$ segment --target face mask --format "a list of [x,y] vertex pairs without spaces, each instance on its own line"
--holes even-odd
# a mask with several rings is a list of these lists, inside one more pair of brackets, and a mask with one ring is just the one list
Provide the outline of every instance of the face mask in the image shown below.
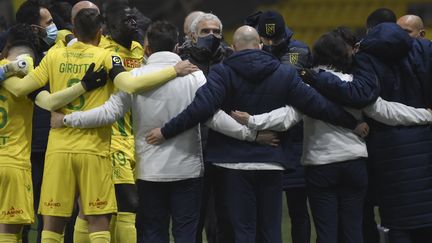
[[212,34],[210,34],[204,37],[198,37],[197,41],[196,46],[197,47],[206,51],[212,54],[216,52],[216,51],[220,45],[221,39],[216,37]]
[[47,44],[51,46],[55,41],[57,37],[58,31],[58,30],[55,24],[53,22],[52,24],[46,27],[45,30],[46,31],[46,35],[43,39]]
[[278,56],[284,52],[285,50],[286,52],[287,44],[288,44],[287,41],[286,42],[284,38],[279,44],[273,45],[263,45],[262,50],[272,54],[276,56]]

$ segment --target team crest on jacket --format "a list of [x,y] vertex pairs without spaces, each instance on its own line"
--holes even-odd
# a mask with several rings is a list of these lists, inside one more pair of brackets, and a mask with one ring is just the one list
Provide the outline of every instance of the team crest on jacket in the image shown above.
[[299,53],[289,53],[289,59],[290,63],[296,65],[298,62],[299,57]]
[[273,23],[271,24],[265,24],[265,30],[267,35],[271,36],[275,34],[275,24]]

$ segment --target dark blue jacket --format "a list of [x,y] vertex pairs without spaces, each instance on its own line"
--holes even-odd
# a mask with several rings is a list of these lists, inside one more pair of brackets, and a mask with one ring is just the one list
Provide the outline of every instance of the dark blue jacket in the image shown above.
[[33,118],[32,139],[32,152],[45,153],[47,146],[48,137],[50,129],[50,120],[51,116],[50,112],[47,111],[35,105],[34,108]]
[[[181,113],[166,124],[162,129],[163,136],[168,139],[207,120],[219,109],[229,112],[233,110],[243,110],[253,115],[264,113],[289,104],[308,115],[315,118],[321,118],[333,124],[340,125],[352,129],[356,126],[356,120],[342,109],[325,99],[314,90],[302,82],[295,69],[288,65],[284,65],[272,55],[260,50],[245,50],[236,53],[213,67],[207,77],[207,83],[198,90],[192,103]],[[208,139],[207,156],[207,161],[221,163],[254,162],[276,162],[288,168],[292,168],[292,163],[288,162],[284,134],[281,135],[281,146],[276,147],[264,146],[234,139],[210,130]]]
[[[289,160],[294,163],[295,167],[292,171],[285,171],[283,177],[283,188],[285,189],[303,187],[305,186],[304,172],[304,168],[301,164],[301,159],[303,148],[303,122],[300,122],[287,132],[287,148],[289,151]],[[274,54],[283,64],[290,64],[297,68],[308,68],[312,66],[312,59],[309,47],[305,44],[292,38],[294,33],[287,27],[285,28],[286,38],[286,47]]]
[[[371,129],[367,141],[370,163],[374,177],[377,200],[380,210],[383,225],[391,228],[402,229],[410,229],[432,226],[432,131],[430,126],[395,127],[387,126],[376,121],[368,120]],[[374,101],[373,96],[380,95],[384,100],[399,102],[413,107],[426,108],[431,107],[432,101],[431,89],[432,75],[432,46],[430,41],[413,39],[396,24],[386,23],[375,26],[361,43],[361,62],[356,63],[364,70],[368,70],[376,76],[378,82],[374,84],[364,79],[356,77],[351,85],[342,84],[335,81],[328,82],[321,80],[317,82],[322,88],[328,84],[327,90],[336,91],[331,98],[343,97],[340,101],[353,104],[360,107],[364,104]],[[370,89],[375,86],[375,90]]]
[[312,66],[312,59],[309,47],[304,43],[300,41],[296,40],[292,38],[294,34],[287,26],[285,30],[286,38],[286,47],[285,47],[277,53],[273,53],[282,63],[287,64],[289,63],[293,65],[297,68],[308,68]]

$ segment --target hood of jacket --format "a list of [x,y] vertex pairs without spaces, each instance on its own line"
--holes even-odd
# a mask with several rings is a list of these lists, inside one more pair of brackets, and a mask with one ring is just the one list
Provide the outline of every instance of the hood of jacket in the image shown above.
[[256,49],[249,49],[236,52],[228,58],[224,59],[223,63],[228,66],[232,69],[239,75],[244,78],[248,81],[255,82],[260,82],[270,75],[281,65],[279,60],[274,56],[264,51]]
[[360,45],[360,50],[373,56],[379,59],[389,61],[394,60],[398,60],[406,56],[412,48],[413,40],[400,26],[394,23],[383,23],[376,26],[372,29],[369,32],[366,36],[362,41]]

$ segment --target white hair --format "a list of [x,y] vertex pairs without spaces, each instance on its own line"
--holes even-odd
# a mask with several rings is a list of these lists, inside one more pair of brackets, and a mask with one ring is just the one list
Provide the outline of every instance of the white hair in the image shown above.
[[196,17],[192,22],[190,26],[190,31],[193,33],[197,34],[198,31],[197,26],[201,21],[215,21],[219,23],[219,26],[222,33],[222,24],[220,20],[216,15],[209,13],[205,13]]

